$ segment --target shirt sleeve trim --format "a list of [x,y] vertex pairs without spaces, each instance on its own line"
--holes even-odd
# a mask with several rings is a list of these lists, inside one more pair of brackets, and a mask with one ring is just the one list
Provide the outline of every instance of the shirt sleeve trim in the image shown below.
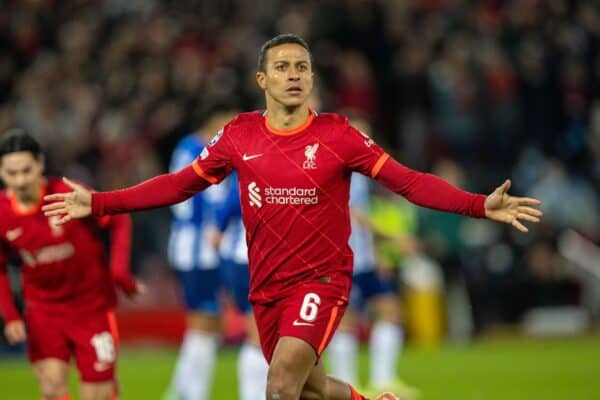
[[202,168],[198,165],[198,160],[196,159],[192,164],[193,169],[196,173],[199,176],[212,184],[218,184],[219,180],[216,178],[205,173]]
[[373,167],[372,167],[370,175],[374,179],[380,171],[384,164],[390,156],[388,153],[383,153],[379,158]]

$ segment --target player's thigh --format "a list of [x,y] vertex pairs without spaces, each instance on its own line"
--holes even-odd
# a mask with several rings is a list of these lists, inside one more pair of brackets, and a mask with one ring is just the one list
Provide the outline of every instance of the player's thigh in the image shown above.
[[290,297],[284,300],[278,328],[280,337],[287,336],[298,338],[306,342],[312,346],[317,358],[319,358],[334,334],[347,307],[347,291],[325,282],[315,281],[300,285]]
[[118,346],[118,333],[116,324],[116,320],[112,311],[99,311],[76,316],[72,320],[71,328],[69,335],[75,354],[76,363],[82,383],[106,383],[114,381]]
[[280,338],[286,336],[297,338],[309,344],[318,358],[325,349],[336,329],[346,309],[348,292],[343,285],[338,286],[318,281],[298,285],[293,293],[281,300],[268,304],[254,304],[253,308],[260,338],[260,345],[266,359],[270,363],[276,346]]
[[327,382],[327,378],[326,373],[321,362],[313,367],[302,389],[300,397],[301,400],[318,400],[325,399],[326,388]]
[[48,359],[39,360],[33,363],[32,366],[34,373],[40,385],[40,389],[43,396],[57,397],[66,395],[68,391],[69,363],[63,360],[54,358],[46,358]]
[[80,387],[80,395],[82,400],[110,400],[115,399],[114,395],[115,391],[115,384],[111,381],[112,382],[88,383],[82,383]]
[[212,268],[210,269],[194,269],[187,271],[176,271],[177,277],[179,281],[185,305],[188,312],[215,316],[220,312],[219,300],[219,296],[222,285],[221,268]]
[[293,337],[284,336],[279,339],[274,351],[269,369],[267,383],[267,391],[270,393],[277,393],[285,398],[298,398],[303,388],[317,361],[317,357],[315,352],[311,345],[303,340]]
[[71,352],[67,333],[69,329],[68,322],[63,315],[49,312],[44,312],[28,309],[25,313],[25,320],[27,332],[27,349],[28,359],[32,364],[42,360],[51,359],[57,359],[69,363]]

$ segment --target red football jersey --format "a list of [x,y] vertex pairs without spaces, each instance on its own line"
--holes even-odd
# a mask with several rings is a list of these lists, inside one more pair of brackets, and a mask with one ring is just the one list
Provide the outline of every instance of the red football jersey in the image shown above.
[[[18,204],[11,193],[6,191],[0,192],[0,269],[4,269],[7,257],[11,254],[18,256],[21,262],[21,273],[26,306],[37,310],[59,312],[83,312],[113,308],[116,302],[115,292],[107,264],[104,247],[98,235],[98,229],[108,226],[107,217],[76,220],[58,227],[52,224],[41,210],[44,194],[72,191],[60,179],[49,178],[43,187],[40,203],[29,211],[20,210]],[[4,315],[5,319],[12,319],[15,315]],[[11,310],[3,310],[5,314]]]
[[243,219],[247,232],[250,272],[250,298],[252,302],[265,303],[285,297],[293,286],[308,280],[332,279],[332,283],[350,288],[353,258],[348,242],[350,232],[349,197],[350,177],[353,170],[369,176],[375,176],[387,158],[387,154],[368,137],[349,125],[347,118],[334,114],[319,114],[311,113],[305,124],[291,131],[280,131],[267,126],[264,113],[254,112],[241,114],[219,131],[193,164],[195,171],[202,177],[212,183],[220,182],[232,169],[238,170]]

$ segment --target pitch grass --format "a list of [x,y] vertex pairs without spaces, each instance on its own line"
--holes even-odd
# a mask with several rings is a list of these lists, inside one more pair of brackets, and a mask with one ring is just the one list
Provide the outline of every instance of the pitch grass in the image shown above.
[[[424,395],[424,400],[600,400],[600,336],[574,339],[552,340],[499,339],[479,341],[465,346],[446,346],[438,350],[425,351],[409,348],[400,362],[400,372],[404,380],[420,388]],[[123,350],[120,361],[119,372],[122,385],[122,400],[159,400],[168,384],[176,354],[175,350]],[[36,385],[28,366],[22,358],[10,359],[0,359],[0,400],[34,400],[39,398]],[[212,399],[237,399],[237,389],[235,364],[237,352],[233,349],[227,349],[222,352],[218,362]],[[367,355],[363,348],[361,355],[361,377],[366,376]],[[73,394],[77,385],[73,382]]]

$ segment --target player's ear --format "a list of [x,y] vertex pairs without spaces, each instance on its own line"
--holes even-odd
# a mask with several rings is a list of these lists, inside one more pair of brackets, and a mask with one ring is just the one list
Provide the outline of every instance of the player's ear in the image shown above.
[[260,71],[259,70],[256,74],[256,79],[257,83],[262,90],[266,90],[266,75],[264,72]]

